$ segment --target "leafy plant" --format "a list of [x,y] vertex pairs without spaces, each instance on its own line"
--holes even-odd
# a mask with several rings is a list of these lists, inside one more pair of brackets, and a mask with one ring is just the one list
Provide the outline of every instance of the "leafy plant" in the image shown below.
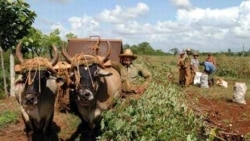
[[173,84],[168,82],[167,77],[161,77],[167,75],[171,70],[167,64],[162,64],[157,67],[160,67],[159,71],[154,70],[153,77],[158,79],[153,80],[151,84],[147,90],[139,100],[131,99],[119,100],[115,108],[111,110],[104,113],[103,118],[101,122],[101,129],[102,135],[98,138],[101,140],[132,141],[137,141],[171,140],[200,140],[199,133],[202,126],[202,121],[198,118],[195,115],[185,104],[185,94],[177,87]]
[[5,125],[10,123],[18,121],[17,120],[18,116],[17,112],[11,111],[4,111],[4,112],[0,114],[0,128],[4,127]]

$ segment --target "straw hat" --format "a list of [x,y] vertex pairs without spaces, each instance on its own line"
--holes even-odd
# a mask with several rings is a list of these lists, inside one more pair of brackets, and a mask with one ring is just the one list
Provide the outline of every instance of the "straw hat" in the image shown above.
[[193,51],[193,56],[199,56],[199,52],[197,51]]
[[180,51],[179,54],[180,55],[182,55],[186,53],[184,51]]
[[186,51],[191,51],[191,49],[189,48],[187,48]]
[[123,57],[131,57],[134,61],[137,57],[137,55],[134,55],[131,49],[126,49],[123,54],[121,54],[118,56],[122,58]]

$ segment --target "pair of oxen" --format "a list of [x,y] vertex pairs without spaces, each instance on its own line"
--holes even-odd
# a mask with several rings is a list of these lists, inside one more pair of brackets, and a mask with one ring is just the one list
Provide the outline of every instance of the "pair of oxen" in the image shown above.
[[[53,66],[57,65],[59,53],[56,47],[52,45],[54,52],[54,57],[50,62],[45,58],[41,58],[39,57],[25,60],[21,52],[21,43],[19,43],[16,48],[16,55],[20,63],[18,71],[19,75],[15,84],[15,94],[18,101],[19,102],[22,115],[25,124],[26,134],[29,141],[42,140],[50,140],[51,134],[51,127],[53,119],[55,103],[58,90],[67,81],[58,76]],[[88,128],[93,129],[95,126],[96,120],[100,117],[102,112],[109,109],[112,105],[115,98],[120,96],[121,90],[121,81],[119,73],[111,67],[104,67],[104,63],[109,60],[109,57],[111,53],[111,44],[107,40],[107,53],[104,57],[88,55],[81,53],[72,58],[63,48],[62,53],[65,58],[71,65],[69,74],[70,76],[70,82],[68,87],[70,90],[79,113],[81,119],[86,123],[88,123]]]

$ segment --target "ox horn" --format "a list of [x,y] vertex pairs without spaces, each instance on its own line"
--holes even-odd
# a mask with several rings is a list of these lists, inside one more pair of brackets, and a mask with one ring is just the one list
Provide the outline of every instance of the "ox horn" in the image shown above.
[[52,66],[56,65],[57,62],[59,57],[58,51],[56,46],[54,45],[52,45],[53,49],[55,54],[52,60],[51,59],[51,64]]
[[62,53],[65,58],[67,62],[71,64],[72,60],[72,59],[68,53],[66,51],[64,46],[62,49]]
[[109,57],[111,53],[111,46],[110,41],[107,40],[107,46],[108,44],[107,49],[107,53],[103,60],[102,60],[104,64],[107,60],[108,62]]
[[21,52],[22,44],[22,42],[19,42],[16,48],[16,55],[20,63],[23,63],[24,61],[23,56]]

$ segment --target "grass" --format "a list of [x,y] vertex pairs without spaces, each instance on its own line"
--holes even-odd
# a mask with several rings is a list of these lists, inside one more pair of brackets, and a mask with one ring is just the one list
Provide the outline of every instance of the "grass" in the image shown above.
[[64,113],[55,112],[57,113],[57,117],[54,118],[54,121],[57,121],[60,125],[61,130],[58,135],[62,138],[65,139],[70,137],[68,136],[71,136],[73,132],[75,132],[78,126],[81,122],[80,118],[77,116],[73,114],[69,113],[66,114]]
[[9,124],[17,122],[20,117],[19,114],[20,116],[18,105],[16,101],[17,100],[12,97],[8,98],[7,98],[3,100],[0,99],[0,128],[2,128]]
[[[217,67],[217,71],[215,75],[215,79],[219,77],[223,79],[228,82],[228,88],[224,88],[219,86],[215,86],[209,89],[200,88],[196,86],[192,86],[184,89],[187,90],[185,91],[191,90],[196,92],[202,95],[207,96],[214,99],[231,99],[233,95],[233,90],[235,82],[244,82],[246,83],[248,88],[246,94],[246,98],[250,98],[250,79],[248,79],[250,76],[248,76],[248,72],[250,72],[250,68],[245,67],[250,65],[248,60],[250,60],[250,57],[232,57],[223,55],[221,56],[216,56],[216,61],[218,65]],[[141,62],[141,60],[145,60],[151,64],[151,65],[156,66],[160,64],[167,64],[169,68],[170,68],[174,78],[174,83],[178,84],[178,70],[177,65],[178,55],[176,56],[143,56],[137,60],[135,61]],[[204,59],[205,61],[206,56],[199,56],[199,60],[201,63]],[[232,71],[226,73],[222,73],[223,71],[224,70],[230,70]],[[234,72],[234,75],[231,75],[231,72]],[[200,71],[204,68],[200,67]],[[240,72],[243,71],[245,72]]]
[[[224,88],[217,86],[208,89],[195,86],[191,86],[183,89],[177,85],[169,85],[165,70],[172,72],[174,79],[174,84],[177,84],[178,78],[178,71],[177,64],[178,56],[139,56],[136,62],[146,62],[145,65],[153,72],[153,76],[154,81],[143,97],[139,100],[126,102],[121,102],[121,107],[112,111],[108,111],[104,116],[108,121],[103,122],[104,128],[108,124],[110,124],[109,128],[103,129],[106,137],[113,137],[113,135],[117,135],[117,140],[122,140],[122,137],[137,137],[137,140],[149,139],[153,140],[156,134],[158,135],[158,139],[181,140],[196,138],[197,135],[195,134],[197,130],[196,126],[201,126],[199,121],[195,118],[193,113],[188,113],[185,105],[182,104],[182,100],[186,97],[181,92],[182,90],[195,92],[205,97],[219,100],[232,99],[234,83],[238,81],[242,82],[246,82],[248,89],[250,86],[250,81],[245,77],[239,77],[227,75],[221,77],[229,83],[228,88]],[[80,122],[79,118],[74,115],[67,114],[65,115],[60,115],[62,121],[65,125],[62,129],[59,134],[60,137],[65,138],[69,136],[76,128]],[[18,118],[19,113],[15,111],[5,110],[0,110],[0,128],[11,123],[15,122]],[[229,58],[223,58],[221,59],[217,58],[219,64],[218,69],[222,69],[221,66],[227,70],[230,70],[230,65],[228,66],[223,62]],[[243,60],[233,58],[229,61],[237,61],[241,62]],[[249,113],[242,114],[246,119],[249,115]],[[234,65],[233,69],[237,68],[237,62],[232,64]],[[249,98],[249,88],[247,92],[246,98]],[[202,61],[206,56],[200,56]],[[224,123],[230,123],[226,119]],[[246,73],[249,71],[244,68]],[[8,106],[4,105],[6,110]],[[112,132],[112,136],[108,134]],[[232,71],[236,73],[236,70]],[[177,124],[181,122],[181,125]],[[163,127],[166,130],[162,130]]]
[[18,119],[18,113],[15,111],[7,111],[9,110],[1,112],[0,117],[0,128],[3,128],[5,125],[16,122]]
[[[246,82],[248,88],[250,88],[250,85],[249,80],[241,79],[233,79],[229,77],[224,77],[226,78],[222,78],[228,82],[228,88],[220,87],[222,86],[214,85],[214,86],[207,89],[208,88],[201,88],[197,86],[192,86],[185,88],[185,91],[189,91],[196,92],[196,93],[205,97],[207,97],[211,99],[224,100],[231,100],[233,97],[234,90],[234,86],[235,82],[241,81],[242,82]],[[250,98],[250,94],[249,96],[250,90],[248,89],[245,96],[246,99]]]

